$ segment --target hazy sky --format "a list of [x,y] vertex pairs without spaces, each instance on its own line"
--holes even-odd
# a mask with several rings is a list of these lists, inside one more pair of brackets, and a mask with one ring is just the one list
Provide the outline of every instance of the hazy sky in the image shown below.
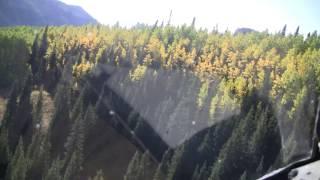
[[261,31],[268,28],[270,32],[280,31],[286,23],[288,27],[288,31],[294,31],[299,24],[301,32],[305,33],[316,30],[320,31],[320,0],[61,0],[64,2],[81,6],[90,14],[101,23],[112,25],[118,21],[121,26],[130,26],[134,25],[138,22],[152,24],[157,20],[167,22],[171,10],[173,11],[171,23],[177,25],[185,23],[190,24],[194,16],[196,19],[196,26],[208,28],[210,31],[217,23],[220,31],[227,29],[232,31],[238,27],[249,27]]

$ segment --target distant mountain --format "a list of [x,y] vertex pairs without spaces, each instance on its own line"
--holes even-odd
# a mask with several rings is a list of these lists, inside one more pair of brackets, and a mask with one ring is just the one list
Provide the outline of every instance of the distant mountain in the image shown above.
[[98,22],[79,6],[68,5],[60,1],[56,0],[0,0],[0,26],[5,26],[28,25],[40,26],[47,25],[80,25],[92,23],[96,23]]
[[253,32],[258,32],[256,30],[249,28],[239,28],[237,29],[236,30],[234,34],[236,35],[239,34],[245,34]]

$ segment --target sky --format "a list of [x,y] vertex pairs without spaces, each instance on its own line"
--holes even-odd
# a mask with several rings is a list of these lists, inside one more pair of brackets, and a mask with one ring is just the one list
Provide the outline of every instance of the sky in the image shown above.
[[240,27],[245,27],[252,28],[259,31],[263,31],[267,29],[271,32],[276,32],[281,30],[286,23],[288,32],[294,32],[299,25],[300,27],[300,32],[306,34],[315,30],[320,31],[320,0],[60,0],[68,4],[78,5],[84,8],[85,10],[102,24],[113,25],[117,22],[122,26],[129,27],[138,23],[154,24],[157,21],[166,23],[169,18],[171,9],[172,13],[171,24],[176,25],[187,24],[191,24],[193,18],[196,17],[196,28],[202,27],[211,30],[217,25],[220,32],[227,30],[233,31]]

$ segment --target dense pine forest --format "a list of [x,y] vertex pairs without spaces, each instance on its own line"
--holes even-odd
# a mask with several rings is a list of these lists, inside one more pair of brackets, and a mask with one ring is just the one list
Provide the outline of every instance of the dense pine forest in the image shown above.
[[233,34],[228,31],[222,33],[217,30],[195,29],[194,23],[177,27],[156,23],[152,26],[142,24],[129,28],[114,26],[90,25],[78,27],[67,26],[55,27],[26,27],[0,28],[0,179],[15,180],[33,179],[58,180],[77,180],[81,179],[102,180],[118,179],[131,180],[210,180],[255,179],[273,170],[309,154],[312,145],[311,138],[320,88],[320,36],[316,31],[305,36],[299,34],[299,26],[294,34],[286,33],[286,25],[279,33],[259,32],[250,32]]

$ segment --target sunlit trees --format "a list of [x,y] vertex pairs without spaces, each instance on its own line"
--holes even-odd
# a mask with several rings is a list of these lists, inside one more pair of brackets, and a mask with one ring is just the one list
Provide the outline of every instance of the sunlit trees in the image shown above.
[[[12,92],[8,99],[0,130],[0,157],[1,177],[5,176],[22,179],[75,179],[91,177],[98,180],[108,177],[108,169],[101,167],[84,169],[86,162],[90,163],[92,150],[98,146],[96,130],[109,125],[131,141],[136,137],[148,142],[159,161],[158,168],[153,167],[147,152],[137,152],[127,168],[125,179],[173,179],[187,176],[194,179],[247,179],[256,178],[274,165],[277,156],[277,163],[286,162],[295,151],[302,150],[297,147],[285,150],[278,156],[281,143],[287,146],[294,145],[303,132],[304,137],[312,131],[306,126],[314,117],[316,98],[320,91],[320,37],[316,31],[305,37],[299,33],[299,26],[294,34],[289,34],[285,25],[279,33],[271,34],[267,31],[233,35],[228,31],[221,33],[216,29],[212,32],[195,28],[195,18],[191,24],[174,27],[168,24],[164,26],[139,24],[131,28],[125,28],[118,25],[111,27],[99,25],[91,25],[80,27],[54,27],[36,28],[26,27],[6,28],[0,29],[0,90],[6,92],[12,85]],[[48,92],[50,97],[54,97],[53,117],[45,120],[50,125],[48,129],[36,129],[43,120],[44,99],[33,105],[29,95],[37,89]],[[175,146],[165,153],[155,148],[163,137],[173,141]],[[280,142],[278,125],[288,128],[285,132],[290,140]],[[122,119],[121,123],[114,117],[116,112]],[[159,138],[152,130],[163,133]],[[188,167],[188,172],[181,172],[184,167]],[[187,146],[191,141],[196,147]],[[140,107],[131,109],[132,104]],[[120,77],[112,76],[120,72]],[[178,133],[170,138],[172,132]],[[123,128],[127,124],[129,129]]]

